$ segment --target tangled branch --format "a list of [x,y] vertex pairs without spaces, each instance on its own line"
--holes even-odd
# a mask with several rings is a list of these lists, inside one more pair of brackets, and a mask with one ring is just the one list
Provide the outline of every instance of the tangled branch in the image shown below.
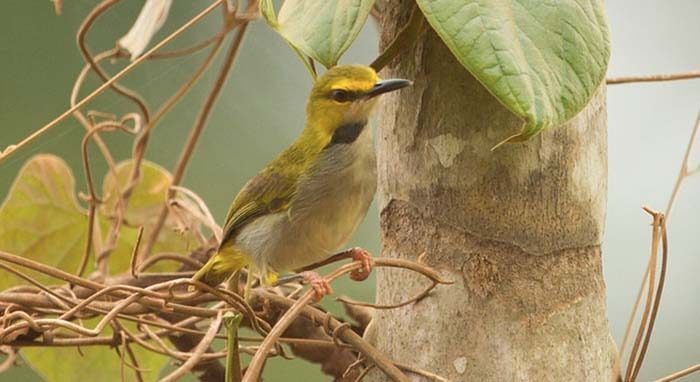
[[[345,323],[316,307],[308,305],[313,295],[309,290],[296,301],[278,290],[272,291],[255,288],[250,306],[234,293],[222,288],[212,288],[186,278],[152,279],[150,285],[143,287],[134,286],[144,281],[125,274],[115,278],[120,284],[97,283],[52,267],[8,253],[0,252],[0,265],[15,274],[24,275],[17,267],[41,273],[74,285],[72,289],[65,285],[45,286],[26,278],[36,289],[16,291],[11,290],[0,293],[0,306],[3,310],[0,333],[0,344],[15,349],[32,346],[121,346],[135,344],[147,350],[166,355],[186,362],[165,380],[174,380],[200,363],[226,357],[226,352],[207,351],[213,338],[225,338],[217,333],[224,313],[232,311],[243,315],[248,326],[256,330],[260,337],[244,337],[242,341],[261,342],[259,346],[240,346],[238,352],[255,354],[244,376],[244,381],[256,381],[267,358],[281,355],[280,343],[302,344],[307,347],[335,348],[340,349],[348,347],[362,355],[366,361],[386,372],[393,379],[399,381],[407,380],[401,369],[425,375],[434,375],[428,372],[401,367],[379,352]],[[290,339],[282,336],[300,316],[315,323],[309,331],[321,326],[332,340],[328,341]],[[375,266],[401,268],[420,273],[433,283],[448,284],[436,271],[422,264],[405,260],[376,258]],[[193,351],[174,350],[167,345],[165,339],[176,334],[203,336]],[[360,262],[353,262],[339,267],[325,278],[330,282],[362,266]],[[270,322],[265,306],[286,311],[276,322]],[[88,318],[101,318],[93,328],[84,327],[79,321]],[[137,333],[124,328],[124,320],[139,323]],[[205,333],[191,325],[210,320]],[[179,321],[171,325],[167,318],[173,314],[179,317]],[[188,293],[188,285],[194,285],[198,290]],[[104,335],[107,327],[112,327],[112,335]]]

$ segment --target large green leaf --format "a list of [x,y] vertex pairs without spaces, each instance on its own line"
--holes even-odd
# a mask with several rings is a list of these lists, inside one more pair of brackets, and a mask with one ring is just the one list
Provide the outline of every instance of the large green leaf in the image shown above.
[[[70,169],[61,158],[51,155],[37,155],[28,161],[21,170],[0,210],[0,249],[15,254],[70,272],[76,271],[83,253],[87,229],[87,212],[78,204],[75,194],[75,181]],[[167,171],[156,165],[145,161],[142,166],[141,177],[131,196],[129,206],[124,215],[128,225],[122,226],[120,237],[110,255],[110,269],[114,274],[127,270],[137,235],[137,226],[145,226],[144,237],[148,237],[154,220],[166,199],[171,177]],[[174,221],[168,220],[153,248],[152,252],[188,252],[194,242],[191,233],[180,234],[173,231]],[[112,213],[117,195],[115,181],[110,175],[104,181],[105,195],[109,195],[103,207],[98,212],[97,220],[105,242],[111,220],[106,215]],[[22,283],[18,278],[0,270],[0,290]],[[126,162],[117,166],[117,182],[122,188],[132,165]],[[31,273],[41,282],[58,282],[47,276]],[[172,270],[175,264],[163,263],[153,270]],[[89,261],[88,272],[95,261]]]
[[[74,179],[68,166],[59,158],[49,155],[37,155],[25,164],[14,182],[6,199],[0,208],[0,249],[72,272],[76,271],[84,248],[87,219],[85,211],[80,208],[75,196]],[[6,272],[0,270],[0,290],[24,282]],[[56,282],[56,280],[40,274],[31,274],[42,282]]]
[[292,47],[328,67],[336,65],[340,57],[350,46],[361,30],[374,4],[374,0],[287,0],[283,3],[278,16],[275,16],[271,0],[262,0],[261,5],[261,12],[268,22]]
[[609,57],[609,37],[602,2],[598,0],[561,0],[556,2],[539,0],[416,0],[426,18],[459,61],[498,99],[509,109],[525,121],[522,131],[506,141],[523,141],[545,128],[562,124],[578,113],[589,101],[604,79]]
[[[132,190],[128,206],[124,214],[124,218],[130,225],[137,226],[151,224],[156,220],[162,207],[166,200],[168,191],[172,181],[171,177],[167,170],[151,162],[143,161],[140,168],[140,180]],[[132,161],[128,160],[115,165],[116,177],[110,172],[105,176],[103,183],[103,194],[107,198],[102,206],[102,211],[106,214],[113,211],[122,191],[130,181],[133,165]]]
[[[143,226],[144,230],[143,238],[149,238],[161,209],[168,197],[168,190],[172,182],[172,177],[167,170],[152,162],[143,161],[141,165],[140,182],[133,188],[128,206],[124,214],[124,219],[128,225],[123,227],[119,240],[119,244],[112,255],[115,259],[113,266],[125,270],[131,255],[133,245],[137,237],[137,227]],[[165,252],[173,252],[186,253],[197,244],[189,231],[183,234],[173,231],[177,224],[175,215],[169,214],[164,227],[160,232],[158,239],[152,249],[152,253]],[[107,197],[101,211],[106,215],[114,211],[119,195],[129,182],[133,165],[131,159],[117,164],[116,169],[116,179],[111,172],[106,175],[103,184],[103,194]],[[150,270],[156,271],[172,270],[173,263],[161,263]]]
[[[37,155],[28,161],[20,171],[0,209],[0,249],[70,272],[75,272],[84,250],[87,227],[87,212],[79,205],[75,195],[75,181],[70,169],[61,158],[50,155]],[[44,348],[22,348],[22,355],[28,363],[48,381],[75,381],[86,380],[90,376],[99,375],[102,382],[121,381],[121,366],[119,358],[113,349],[105,347],[83,347],[83,357],[74,349]],[[136,225],[152,226],[153,219],[166,199],[171,177],[165,170],[151,163],[144,162],[141,177],[130,198],[131,203],[125,213],[128,225],[122,226],[120,237],[110,256],[110,269],[115,273],[127,270],[137,232]],[[98,220],[100,230],[105,236],[111,220],[105,216],[113,208],[116,198],[117,185],[123,187],[127,180],[131,165],[127,162],[117,166],[117,179],[107,176],[104,182],[107,197],[105,208],[99,209]],[[164,251],[186,253],[191,235],[175,234],[170,226],[166,225],[153,248],[154,252]],[[164,357],[136,348],[140,367],[150,371],[143,373],[146,381],[156,380],[160,370],[168,359]],[[0,269],[0,290],[26,282]],[[22,269],[41,282],[50,284],[57,283],[55,279]],[[125,374],[127,380],[134,380],[132,371],[127,368]],[[165,264],[155,269],[160,270],[171,269],[175,264]],[[86,326],[94,327],[97,321],[87,321]],[[110,330],[106,329],[104,335],[110,335]],[[90,271],[93,261],[89,261]]]

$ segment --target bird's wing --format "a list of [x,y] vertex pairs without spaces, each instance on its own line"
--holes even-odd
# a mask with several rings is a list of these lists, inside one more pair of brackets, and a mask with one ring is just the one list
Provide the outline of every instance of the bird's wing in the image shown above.
[[268,168],[249,180],[235,198],[228,212],[223,229],[223,234],[220,249],[233,238],[236,231],[257,217],[287,210],[291,199],[296,189],[296,179],[278,173]]

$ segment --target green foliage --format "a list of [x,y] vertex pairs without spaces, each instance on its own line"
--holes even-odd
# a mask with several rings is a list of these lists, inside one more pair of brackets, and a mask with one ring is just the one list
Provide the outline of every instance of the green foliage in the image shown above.
[[[538,0],[416,0],[426,19],[461,63],[501,102],[525,122],[522,131],[503,142],[523,141],[545,129],[563,124],[582,110],[602,83],[606,72],[610,53],[608,31],[602,3],[596,0],[565,0],[551,4]],[[328,67],[334,66],[353,41],[364,24],[373,4],[374,0],[286,0],[276,16],[271,0],[262,0],[261,11],[269,25],[285,39],[311,70],[305,57],[310,57]]]
[[[70,169],[61,158],[51,155],[37,155],[28,161],[21,170],[0,210],[0,249],[70,272],[76,271],[84,250],[88,219],[86,210],[79,205],[75,195],[75,181]],[[106,347],[93,346],[81,349],[85,356],[79,356],[76,349],[42,348],[22,348],[23,358],[48,381],[86,380],[99,374],[101,382],[120,381],[120,359],[115,351]],[[137,233],[136,225],[150,227],[159,207],[165,202],[171,177],[165,170],[145,161],[142,166],[141,180],[135,187],[125,214],[127,225],[122,227],[120,237],[110,256],[110,269],[114,274],[127,270]],[[116,185],[122,187],[126,184],[131,167],[128,161],[117,166],[117,181],[111,176],[106,177],[104,183],[106,202],[98,215],[100,230],[105,237],[111,222],[107,215],[112,212],[118,195]],[[173,233],[172,226],[163,230],[154,248],[154,252],[170,251],[183,253],[187,251],[190,240],[189,236]],[[144,374],[147,381],[155,380],[167,358],[147,351],[137,350],[137,356],[141,366],[153,372]],[[6,272],[0,280],[0,290],[26,283]],[[58,281],[44,275],[28,272],[41,283],[54,284]],[[93,328],[96,322],[85,325]],[[168,266],[161,266],[159,270],[166,270]],[[106,330],[104,335],[109,335],[111,331]],[[67,355],[66,351],[76,353]]]
[[[0,210],[0,249],[56,267],[69,272],[75,272],[83,254],[87,230],[87,212],[79,205],[75,195],[75,182],[71,171],[61,158],[51,155],[37,155],[28,161],[21,170]],[[167,189],[170,183],[170,176],[162,167],[144,161],[140,181],[134,189],[129,205],[125,212],[126,224],[122,229],[120,237],[110,256],[110,268],[113,274],[127,270],[136,239],[138,226],[145,225],[145,236],[156,217],[158,207],[163,205],[167,197]],[[185,252],[190,248],[191,235],[181,235],[173,231],[174,221],[169,221],[170,228],[162,231],[152,252]],[[112,176],[107,176],[104,182],[107,198],[106,203],[98,212],[99,229],[105,241],[118,194]],[[119,187],[123,187],[127,181],[131,166],[128,161],[117,165]],[[9,275],[0,279],[0,289],[4,289],[21,283],[18,278]],[[56,282],[45,275],[36,275],[40,282]],[[160,270],[166,270],[161,265]]]
[[[134,188],[124,218],[131,226],[138,226],[152,224],[157,218],[167,196],[168,189],[171,183],[171,177],[165,169],[151,162],[145,162],[140,169],[141,177],[140,181]],[[131,176],[133,165],[131,161],[125,161],[115,166],[116,178],[110,171],[106,175],[103,182],[103,194],[106,202],[102,205],[102,210],[106,215],[110,211],[114,211],[122,189],[126,187]]]
[[[77,269],[84,247],[87,228],[87,214],[79,205],[74,192],[74,178],[64,161],[57,157],[49,155],[38,155],[25,164],[21,170],[0,210],[0,249],[72,272]],[[0,290],[25,282],[8,273],[4,273],[0,280]],[[44,275],[36,274],[36,279],[43,283],[56,281]]]
[[[130,258],[138,232],[138,227],[144,226],[143,238],[149,237],[162,207],[166,203],[167,195],[171,182],[171,175],[163,168],[152,162],[144,161],[141,166],[141,173],[140,180],[133,189],[127,208],[124,213],[124,219],[127,225],[122,227],[118,243],[111,256],[110,265],[119,272],[128,268]],[[133,165],[129,159],[116,165],[116,179],[110,172],[105,176],[103,184],[103,194],[106,202],[101,206],[101,217],[102,232],[108,232],[108,220],[104,218],[115,211],[117,201],[121,190],[125,188],[129,181]],[[158,240],[152,249],[151,253],[166,252],[188,253],[196,243],[192,235],[178,233],[172,228],[177,227],[176,216],[169,214],[166,224],[166,229],[161,230]],[[159,271],[173,270],[174,264],[160,263],[148,270]]]
[[274,29],[297,51],[316,60],[328,68],[336,65],[340,57],[350,46],[361,30],[374,4],[374,0],[288,0],[283,3],[278,16],[275,16],[272,0],[262,0],[261,5],[261,11],[270,26]]
[[595,0],[564,0],[552,3],[535,0],[416,0],[427,20],[460,62],[498,99],[509,109],[526,122],[520,134],[511,137],[506,141],[519,141],[529,138],[543,129],[560,125],[571,118],[585,107],[604,79],[609,57],[609,38],[602,2]]

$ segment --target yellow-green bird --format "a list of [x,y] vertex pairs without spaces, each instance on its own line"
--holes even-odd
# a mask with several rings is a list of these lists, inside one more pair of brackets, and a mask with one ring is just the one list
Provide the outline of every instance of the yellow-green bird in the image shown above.
[[[215,254],[192,278],[216,286],[246,266],[259,274],[266,285],[275,283],[280,273],[292,271],[325,259],[333,254],[347,242],[366,214],[376,189],[376,160],[368,119],[377,102],[377,96],[408,86],[412,82],[401,79],[380,80],[376,72],[370,67],[358,65],[344,65],[331,68],[316,80],[307,102],[305,127],[298,138],[276,158],[246,184],[234,199],[225,220],[222,239]],[[363,262],[363,269],[350,275],[353,279],[360,280],[366,278],[370,271],[371,258],[366,251],[355,248],[350,250],[353,258]],[[312,284],[318,298],[331,292],[329,285],[315,273],[305,272],[301,275]]]

